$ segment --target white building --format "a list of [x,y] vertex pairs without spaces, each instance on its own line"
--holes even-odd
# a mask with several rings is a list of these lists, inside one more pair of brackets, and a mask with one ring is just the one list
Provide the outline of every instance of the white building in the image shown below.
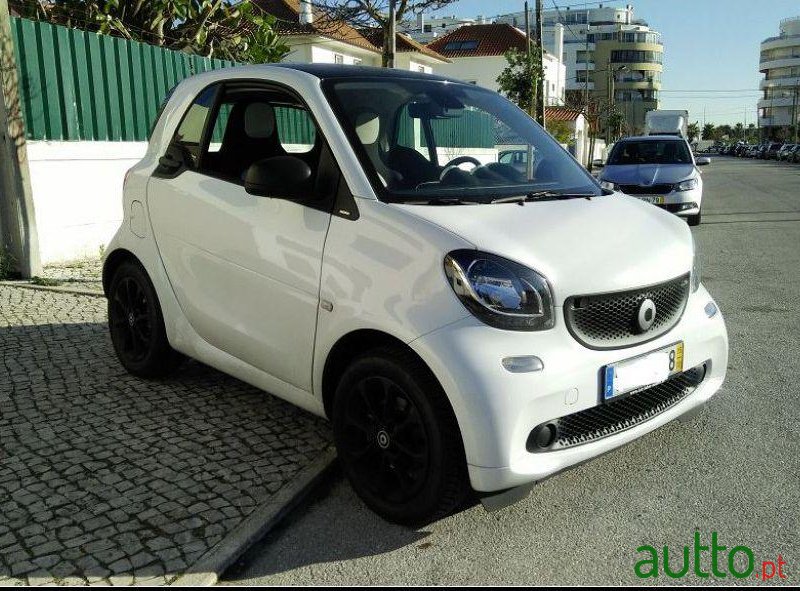
[[[298,63],[335,63],[354,65],[381,66],[382,36],[379,30],[358,30],[343,22],[330,19],[311,6],[313,2],[302,0],[254,0],[254,5],[277,18],[277,30],[291,51],[282,61]],[[449,60],[403,34],[397,34],[395,68],[431,73]]]
[[458,17],[454,15],[448,16],[429,16],[419,12],[415,20],[408,20],[398,24],[398,30],[406,34],[421,43],[427,44],[438,38],[443,36],[463,26],[477,24],[486,24],[489,22],[485,17],[481,16],[474,18],[468,18]]
[[[552,51],[561,34],[556,32],[559,25],[563,25],[563,60],[566,67],[566,90],[572,104],[583,104],[582,95],[587,91],[602,102],[607,100],[608,90],[609,69],[614,71],[614,86],[615,102],[628,121],[629,134],[643,131],[645,112],[658,108],[660,96],[663,48],[660,34],[649,27],[645,21],[635,18],[633,5],[627,5],[623,8],[601,6],[595,8],[543,10],[544,46]],[[524,11],[496,17],[496,21],[524,27]]]
[[800,17],[786,18],[780,24],[780,35],[765,40],[761,43],[760,70],[764,75],[759,87],[763,92],[763,97],[758,101],[759,115],[759,124],[767,138],[788,138],[791,131],[787,129],[797,121],[800,114]]
[[[526,51],[526,41],[525,34],[517,28],[508,24],[476,24],[461,27],[429,44],[429,48],[449,59],[450,63],[441,65],[436,72],[495,90],[500,90],[496,79],[508,64],[504,54],[513,48],[522,52]],[[565,94],[566,70],[561,57],[563,53],[563,44],[556,42],[554,51],[545,53],[543,62],[545,73],[545,101],[547,105],[559,105],[563,104]]]

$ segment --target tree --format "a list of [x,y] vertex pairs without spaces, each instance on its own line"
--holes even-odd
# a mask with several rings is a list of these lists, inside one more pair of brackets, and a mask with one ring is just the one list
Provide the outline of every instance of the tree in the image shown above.
[[[390,46],[390,7],[393,2],[395,6],[395,20],[397,24],[407,18],[428,10],[437,10],[458,0],[314,0],[313,7],[324,16],[324,21],[335,27],[337,23],[344,22],[357,29],[379,27],[383,33],[383,44],[382,67],[388,67]],[[315,23],[319,29],[325,23]]]
[[702,140],[711,140],[715,139],[715,127],[712,123],[708,123],[703,126],[702,133]]
[[528,60],[526,53],[512,48],[504,55],[508,64],[496,80],[499,86],[499,90],[510,100],[515,103],[521,108],[533,116],[536,106],[536,93],[537,83],[543,72],[540,62],[536,59]]
[[569,144],[574,138],[573,132],[569,124],[564,121],[552,120],[546,119],[546,129],[555,140],[562,144]]
[[280,61],[290,50],[279,38],[274,30],[275,17],[265,14],[249,0],[234,3],[226,0],[12,0],[13,5],[23,16],[142,42],[166,48],[215,58],[262,63]]
[[698,122],[688,124],[687,131],[688,137],[690,142],[694,142],[698,138],[700,134],[700,127]]

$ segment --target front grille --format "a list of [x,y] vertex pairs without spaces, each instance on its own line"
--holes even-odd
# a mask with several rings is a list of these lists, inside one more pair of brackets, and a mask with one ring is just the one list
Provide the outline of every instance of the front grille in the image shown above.
[[630,195],[662,195],[670,193],[673,191],[673,184],[656,184],[647,186],[639,185],[626,185],[619,185],[619,190],[624,193]]
[[[564,309],[566,325],[573,337],[586,347],[599,350],[631,347],[655,339],[670,330],[680,319],[687,303],[690,287],[689,274],[672,280],[648,287],[613,293],[569,297],[565,303]],[[639,330],[637,320],[641,301],[650,298],[656,306],[655,320],[650,328],[643,332]]]
[[703,364],[685,372],[677,374],[661,384],[644,389],[620,399],[563,417],[551,422],[556,425],[557,435],[552,445],[545,449],[527,448],[532,452],[550,452],[589,443],[623,431],[655,417],[672,407],[692,393],[704,379],[707,365]]

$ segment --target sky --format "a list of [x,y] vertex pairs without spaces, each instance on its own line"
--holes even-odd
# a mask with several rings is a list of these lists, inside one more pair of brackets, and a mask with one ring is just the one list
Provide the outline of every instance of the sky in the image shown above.
[[[646,19],[651,28],[661,32],[664,45],[664,69],[662,81],[661,109],[689,109],[691,120],[719,124],[756,123],[759,80],[764,76],[758,72],[761,40],[779,34],[779,23],[782,18],[800,16],[800,0],[627,0],[619,2],[607,1],[603,5],[621,7],[628,3],[633,5],[635,17]],[[456,14],[463,17],[488,16],[523,10],[524,0],[460,0],[434,14]],[[552,9],[555,3],[559,8],[588,6],[581,0],[543,0],[544,10]],[[595,2],[587,5],[593,7],[599,4]]]

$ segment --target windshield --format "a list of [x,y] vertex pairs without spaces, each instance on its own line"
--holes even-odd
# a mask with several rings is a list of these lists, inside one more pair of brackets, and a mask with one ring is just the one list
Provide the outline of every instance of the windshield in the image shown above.
[[374,78],[330,80],[325,83],[325,91],[380,198],[391,201],[455,201],[487,202],[500,197],[523,195],[542,191],[563,194],[602,195],[602,190],[587,171],[526,114],[497,93],[471,85],[435,80]]
[[645,140],[637,141],[625,140],[615,145],[607,161],[607,165],[656,164],[692,164],[692,157],[688,145],[684,140]]

